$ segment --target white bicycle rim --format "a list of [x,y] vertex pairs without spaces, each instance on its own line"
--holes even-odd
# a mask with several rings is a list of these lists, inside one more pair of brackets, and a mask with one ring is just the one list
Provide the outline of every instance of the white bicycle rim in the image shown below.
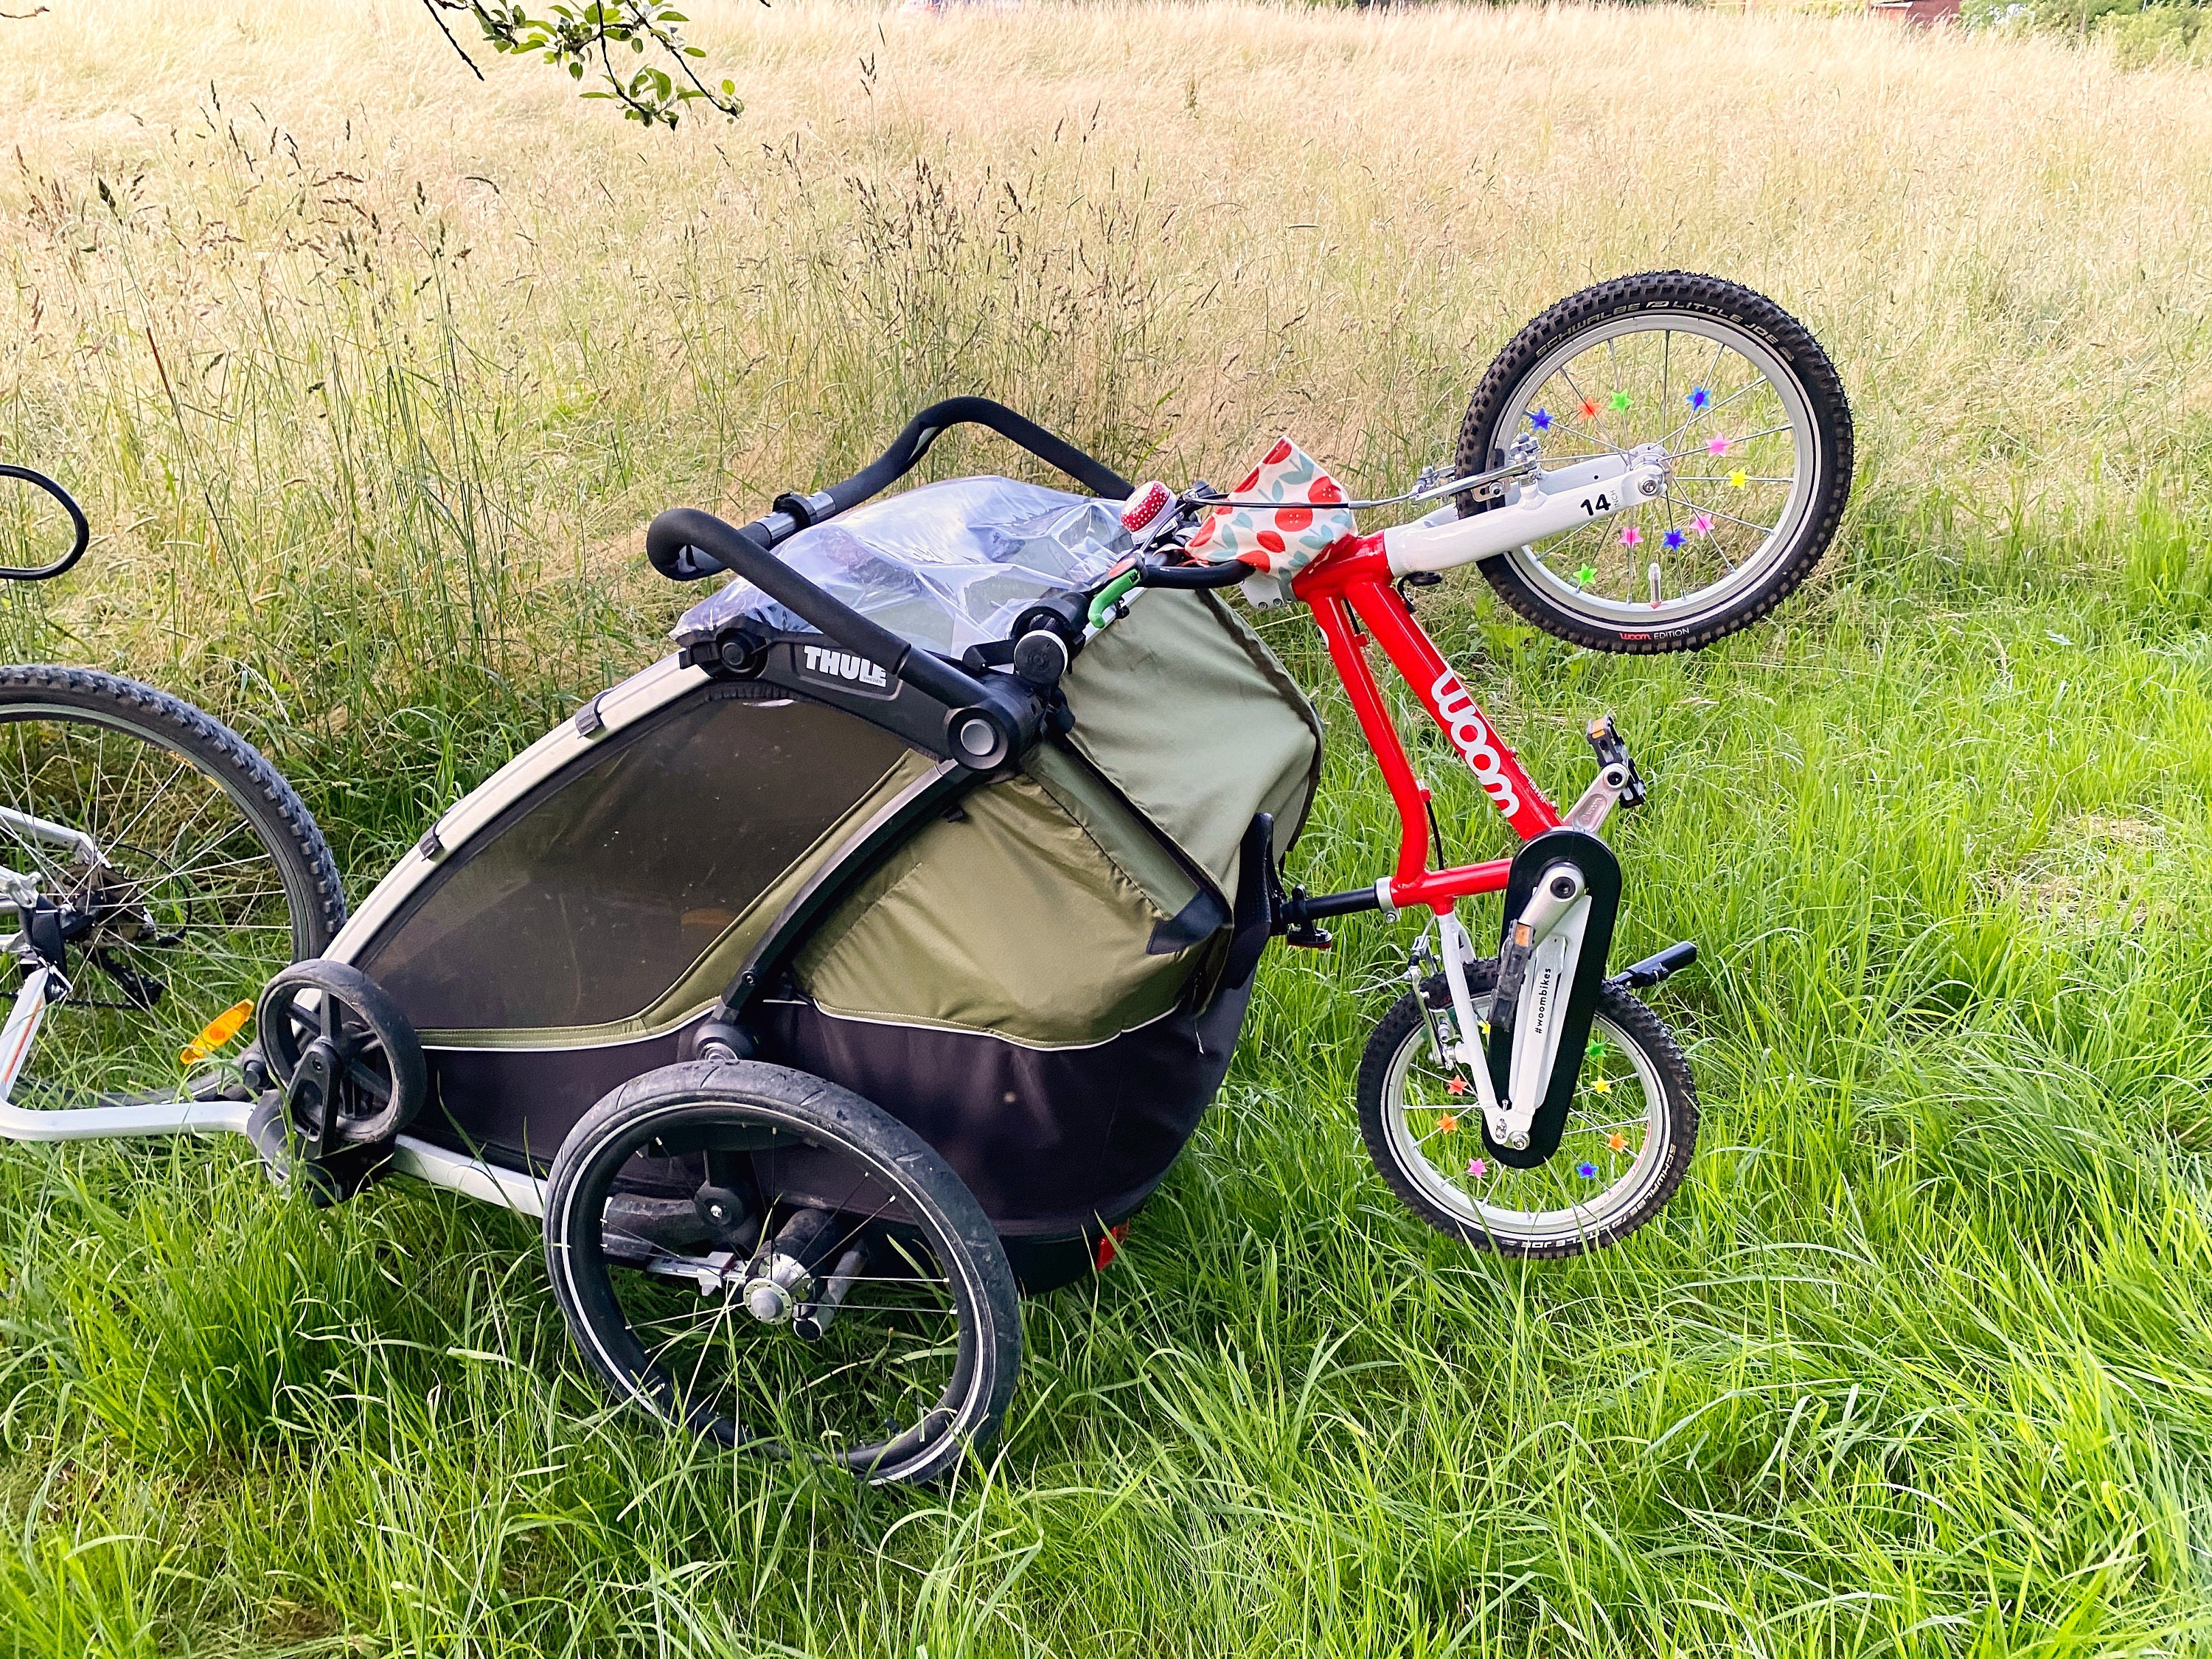
[[[1643,1141],[1628,1170],[1594,1194],[1590,1201],[1553,1209],[1522,1210],[1486,1203],[1437,1167],[1422,1149],[1408,1122],[1405,1086],[1414,1060],[1427,1050],[1430,1040],[1426,1024],[1413,1026],[1393,1059],[1381,1100],[1385,1126],[1398,1165],[1437,1206],[1493,1238],[1533,1246],[1592,1239],[1631,1216],[1645,1203],[1663,1176],[1672,1144],[1673,1121],[1656,1067],[1649,1055],[1601,1012],[1593,1020],[1592,1035],[1615,1045],[1630,1059],[1644,1099]],[[1478,1000],[1478,1012],[1487,1015],[1488,998]],[[1422,1103],[1412,1109],[1437,1110],[1438,1106]]]
[[[1527,544],[1503,556],[1526,583],[1544,593],[1548,602],[1606,628],[1628,630],[1694,626],[1761,583],[1802,534],[1818,491],[1818,453],[1808,397],[1796,377],[1757,335],[1725,321],[1689,314],[1664,313],[1657,319],[1646,313],[1617,318],[1563,340],[1539,360],[1516,386],[1492,431],[1500,447],[1522,429],[1531,398],[1565,366],[1597,347],[1632,334],[1668,332],[1705,339],[1745,358],[1773,389],[1792,434],[1794,458],[1791,489],[1776,520],[1756,547],[1717,580],[1654,607],[1645,599],[1620,599],[1591,592],[1552,567],[1553,556],[1565,542],[1559,538],[1544,552]],[[1673,504],[1687,516],[1701,507],[1669,492]],[[1613,453],[1626,454],[1628,449],[1606,444]],[[1678,429],[1682,434],[1696,422],[1694,417]]]

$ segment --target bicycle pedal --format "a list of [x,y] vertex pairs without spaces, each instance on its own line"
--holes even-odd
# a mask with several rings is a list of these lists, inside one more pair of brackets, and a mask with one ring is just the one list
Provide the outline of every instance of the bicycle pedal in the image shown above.
[[1629,809],[1641,805],[1648,799],[1648,788],[1610,714],[1589,721],[1585,734],[1595,752],[1601,770],[1617,765],[1625,770],[1628,781],[1619,795],[1619,805]]

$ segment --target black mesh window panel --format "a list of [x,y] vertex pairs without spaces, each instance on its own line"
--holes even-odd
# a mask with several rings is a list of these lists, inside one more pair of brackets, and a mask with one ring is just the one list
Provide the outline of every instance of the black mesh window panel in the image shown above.
[[605,751],[526,804],[520,814],[457,853],[428,893],[367,954],[360,965],[386,988],[418,1030],[507,1030],[596,1024],[635,1016],[652,1006],[750,904],[891,769],[903,750],[898,740],[852,717],[811,703],[746,702],[710,693],[605,740]]

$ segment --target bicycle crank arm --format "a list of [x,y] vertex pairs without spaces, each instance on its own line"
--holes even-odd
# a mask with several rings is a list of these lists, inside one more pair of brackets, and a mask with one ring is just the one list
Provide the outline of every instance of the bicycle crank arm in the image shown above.
[[1450,505],[1415,523],[1386,529],[1382,537],[1391,575],[1444,570],[1495,556],[1664,496],[1670,478],[1662,447],[1650,444],[1624,454],[1606,456],[1540,474],[1509,489],[1503,503],[1492,510],[1462,519]]

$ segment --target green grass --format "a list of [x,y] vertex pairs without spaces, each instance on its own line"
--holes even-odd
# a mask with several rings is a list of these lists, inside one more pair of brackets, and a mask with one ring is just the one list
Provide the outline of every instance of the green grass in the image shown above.
[[[1360,1042],[1395,994],[1412,925],[1352,918],[1330,955],[1272,954],[1224,1097],[1109,1273],[1026,1308],[1024,1378],[1005,1439],[949,1490],[889,1493],[707,1450],[605,1406],[568,1350],[529,1223],[399,1182],[326,1213],[283,1200],[234,1143],[0,1150],[0,1655],[1212,1654],[2121,1654],[2212,1647],[2212,566],[2205,545],[2212,375],[2201,254],[2212,209],[2201,75],[2124,76],[2098,54],[1796,19],[1540,8],[1346,17],[1231,6],[1050,9],[924,33],[836,4],[720,14],[700,38],[758,67],[747,123],[639,144],[527,66],[477,88],[409,6],[264,4],[214,25],[133,0],[89,0],[0,39],[0,106],[23,126],[24,164],[0,179],[0,449],[79,485],[102,539],[58,590],[0,592],[0,654],[125,668],[207,704],[278,759],[331,835],[355,899],[453,799],[608,680],[643,663],[687,601],[641,571],[640,526],[678,500],[739,507],[851,469],[932,395],[998,394],[1128,467],[1224,477],[1285,426],[1363,486],[1436,457],[1486,357],[1535,307],[1595,276],[1668,263],[1717,269],[1771,289],[1828,342],[1858,404],[1860,488],[1823,577],[1769,623],[1692,659],[1583,656],[1515,623],[1468,576],[1423,599],[1423,616],[1555,796],[1588,777],[1583,718],[1613,711],[1653,782],[1652,803],[1612,829],[1629,873],[1622,955],[1692,938],[1704,959],[1656,997],[1693,1058],[1705,1122],[1690,1179],[1656,1223],[1592,1260],[1520,1267],[1447,1243],[1400,1211],[1364,1158],[1350,1099]],[[1316,889],[1371,882],[1396,837],[1340,699],[1322,698],[1335,741],[1296,875]],[[1470,780],[1440,748],[1425,766],[1459,856],[1505,844]],[[1316,137],[1284,142],[1280,100],[1325,63],[1352,89],[1297,105]],[[1278,611],[1262,626],[1310,684],[1324,667],[1307,623]],[[1729,119],[1682,127],[1671,94],[1692,76]],[[1001,465],[1004,453],[963,442],[939,473]]]

